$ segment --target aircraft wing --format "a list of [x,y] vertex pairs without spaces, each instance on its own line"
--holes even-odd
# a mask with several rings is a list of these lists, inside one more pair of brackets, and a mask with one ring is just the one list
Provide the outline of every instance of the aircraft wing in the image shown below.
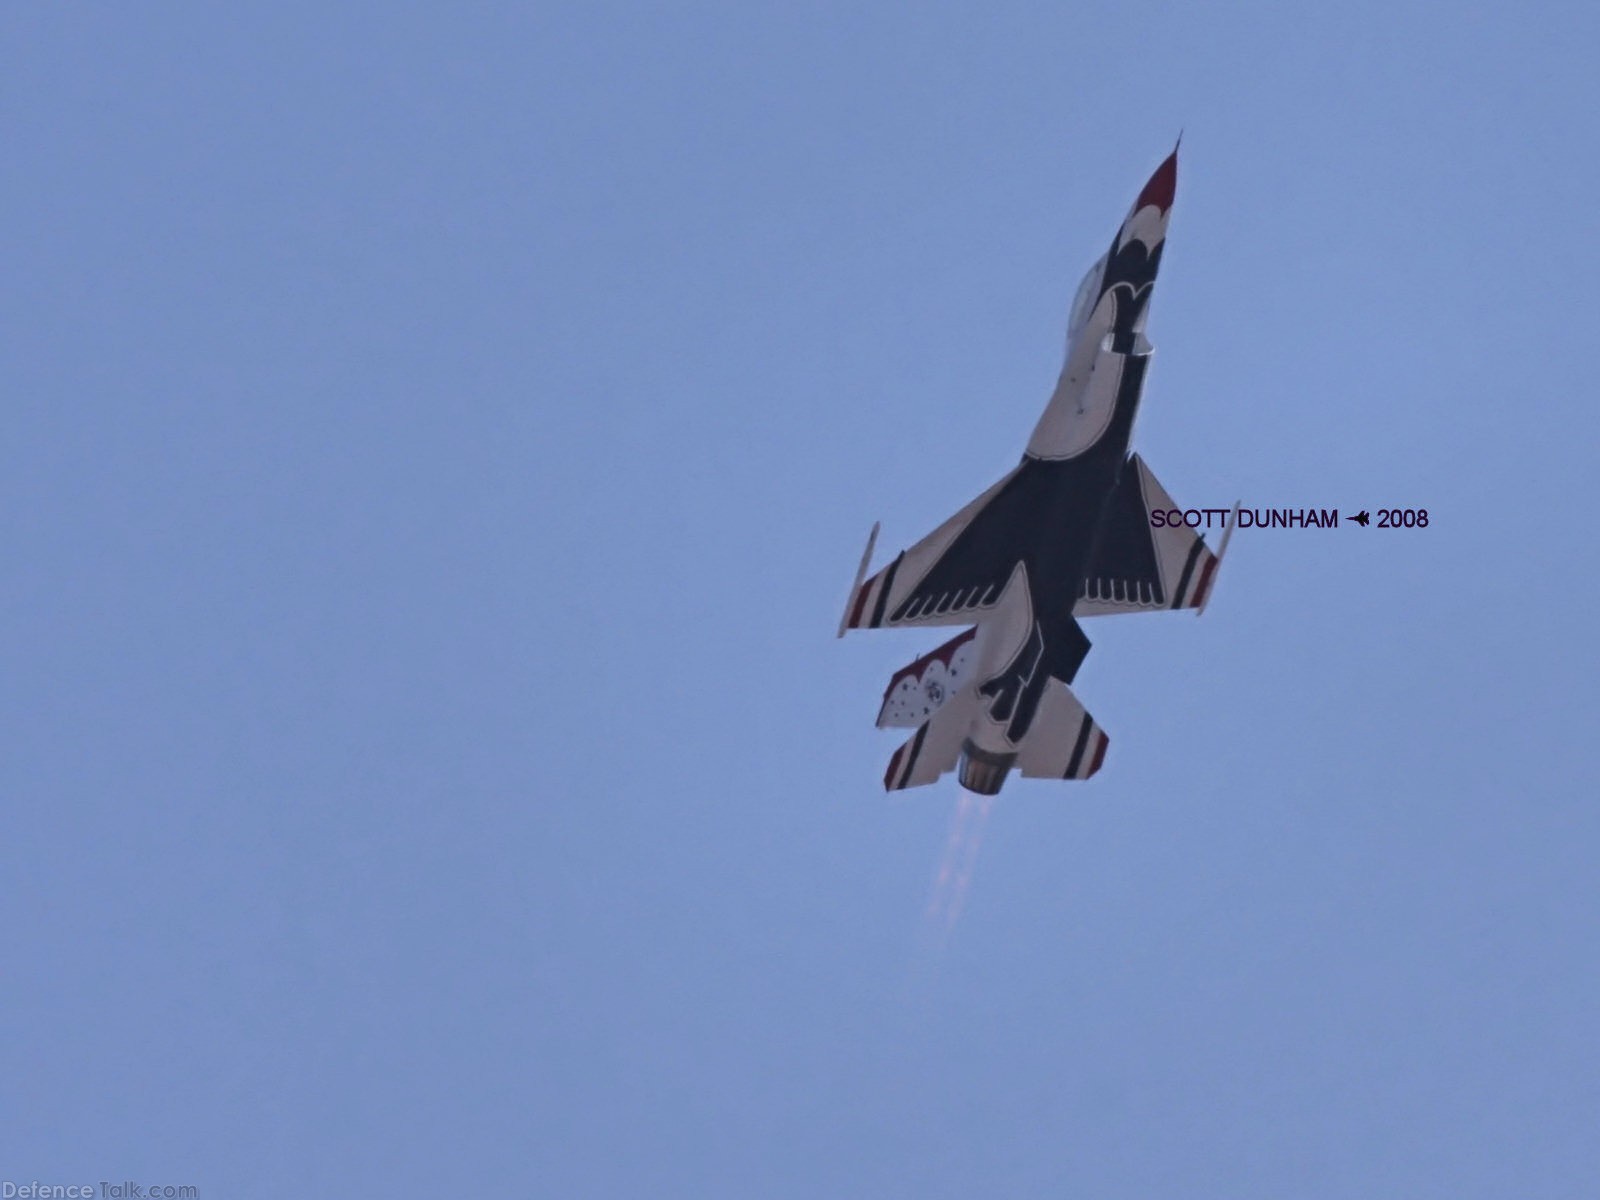
[[997,605],[1018,563],[1014,545],[1004,532],[1016,521],[1012,510],[1022,498],[1011,486],[1021,468],[1012,471],[876,574],[857,582],[848,601],[839,634],[848,629],[972,624],[975,615]]
[[1214,553],[1200,534],[1182,524],[1152,526],[1151,512],[1169,512],[1177,507],[1137,453],[1131,456],[1108,503],[1098,540],[1073,611],[1075,617],[1205,607],[1232,525],[1225,531],[1221,548]]

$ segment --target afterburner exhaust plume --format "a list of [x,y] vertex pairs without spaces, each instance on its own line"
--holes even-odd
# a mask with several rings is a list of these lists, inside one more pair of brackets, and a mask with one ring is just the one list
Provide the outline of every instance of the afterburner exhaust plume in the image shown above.
[[931,926],[943,936],[952,929],[964,905],[986,825],[996,797],[977,794],[963,790],[957,804],[928,904],[927,916]]

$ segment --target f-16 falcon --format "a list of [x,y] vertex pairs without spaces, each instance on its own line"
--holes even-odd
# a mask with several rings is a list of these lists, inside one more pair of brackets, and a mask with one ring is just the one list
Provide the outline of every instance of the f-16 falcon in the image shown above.
[[839,637],[850,629],[937,626],[972,626],[891,677],[877,721],[878,726],[916,728],[887,764],[885,788],[893,791],[931,783],[958,767],[961,786],[979,794],[995,795],[1014,766],[1024,778],[1087,779],[1101,768],[1109,740],[1068,687],[1091,647],[1079,617],[1205,607],[1237,518],[1237,505],[1215,553],[1195,531],[1180,522],[1154,525],[1150,513],[1178,507],[1129,444],[1152,349],[1144,331],[1176,187],[1176,149],[1144,185],[1106,253],[1087,271],[1069,313],[1066,357],[1059,380],[1017,466],[940,526],[868,578],[878,527],[873,527],[840,623]]

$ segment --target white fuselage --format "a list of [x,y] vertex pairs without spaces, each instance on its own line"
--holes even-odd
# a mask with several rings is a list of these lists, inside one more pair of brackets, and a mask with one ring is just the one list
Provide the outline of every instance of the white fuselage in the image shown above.
[[[1080,284],[1069,319],[1065,360],[1054,391],[1029,440],[1026,454],[1044,460],[1072,459],[1093,447],[1110,427],[1128,357],[1146,357],[1152,349],[1144,334],[1149,305],[1143,306],[1132,326],[1133,343],[1122,352],[1112,349],[1111,338],[1117,308],[1116,289],[1101,290],[1108,255],[1095,262]],[[1131,213],[1120,228],[1111,252],[1117,252],[1134,239],[1152,251],[1164,242],[1169,213],[1156,205],[1148,204]]]

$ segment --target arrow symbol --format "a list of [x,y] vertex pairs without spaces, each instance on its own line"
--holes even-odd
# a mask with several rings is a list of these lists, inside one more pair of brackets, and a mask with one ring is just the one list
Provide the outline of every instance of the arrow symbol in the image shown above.
[[1364,527],[1368,526],[1370,518],[1369,514],[1366,510],[1362,510],[1353,516],[1351,519],[1360,525]]

